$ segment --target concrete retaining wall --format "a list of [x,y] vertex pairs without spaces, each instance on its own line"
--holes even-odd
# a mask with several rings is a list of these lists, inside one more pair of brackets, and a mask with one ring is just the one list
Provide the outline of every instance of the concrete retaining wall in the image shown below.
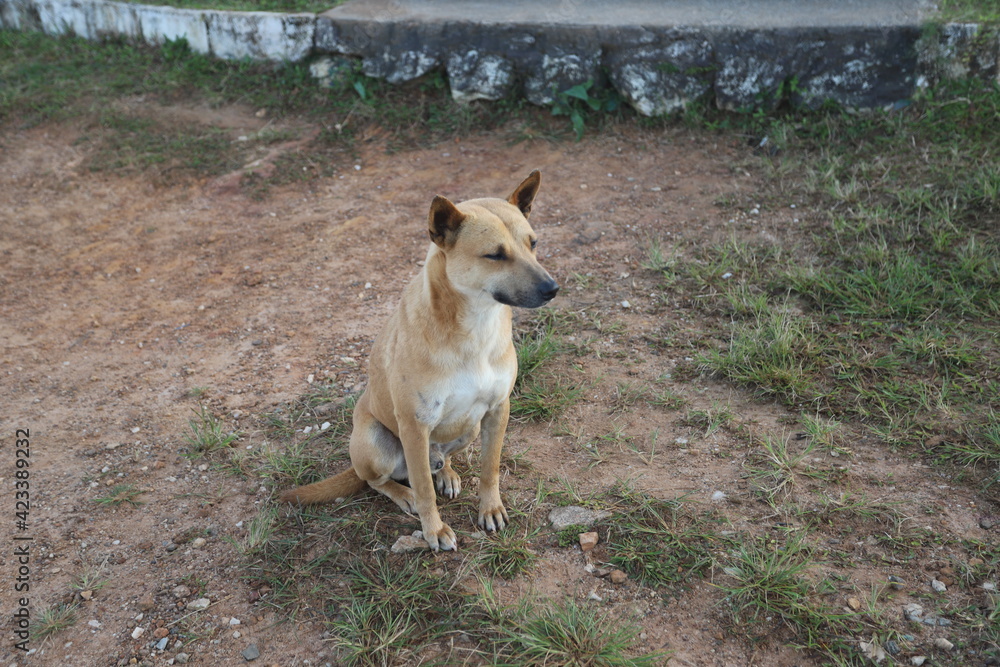
[[14,29],[40,31],[52,35],[75,34],[92,40],[112,36],[155,45],[184,36],[193,50],[225,59],[301,60],[311,56],[320,60],[313,72],[337,72],[329,63],[329,55],[359,60],[364,74],[400,84],[441,68],[447,75],[455,99],[464,102],[480,99],[493,100],[519,93],[535,104],[551,104],[557,92],[593,80],[597,90],[613,88],[642,115],[670,113],[711,92],[720,107],[730,109],[767,107],[786,94],[796,103],[817,107],[828,99],[855,109],[891,105],[909,97],[920,87],[944,77],[976,76],[997,79],[1000,56],[1000,37],[978,25],[948,24],[931,31],[910,23],[873,26],[726,25],[726,21],[687,26],[620,23],[611,27],[602,17],[588,23],[569,12],[562,22],[509,20],[478,20],[474,17],[418,16],[398,11],[405,3],[357,0],[320,15],[178,9],[99,0],[0,0],[0,25]]
[[309,56],[313,48],[316,16],[312,14],[280,14],[264,12],[239,12],[181,9],[164,6],[140,5],[102,0],[0,0],[0,23],[8,28],[43,32],[52,35],[74,34],[89,39],[98,39],[115,36],[141,43],[156,45],[166,41],[185,37],[194,51],[226,59],[300,60]]

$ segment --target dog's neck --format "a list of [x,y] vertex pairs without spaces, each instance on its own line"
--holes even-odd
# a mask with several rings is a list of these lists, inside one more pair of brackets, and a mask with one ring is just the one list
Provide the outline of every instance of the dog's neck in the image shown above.
[[464,292],[449,280],[446,269],[447,261],[445,253],[432,244],[427,255],[422,277],[425,297],[429,299],[428,311],[438,330],[444,332],[454,332],[466,338],[494,337],[505,330],[509,330],[511,315],[509,306],[499,303],[490,295],[483,293],[471,295]]

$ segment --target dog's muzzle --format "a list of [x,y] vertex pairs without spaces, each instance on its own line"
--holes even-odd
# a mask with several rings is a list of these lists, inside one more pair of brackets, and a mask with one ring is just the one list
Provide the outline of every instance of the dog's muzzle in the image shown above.
[[496,301],[509,306],[527,308],[537,308],[543,306],[554,298],[557,294],[560,288],[558,284],[550,277],[535,286],[533,290],[521,292],[514,295],[510,295],[500,292],[493,293],[493,296]]

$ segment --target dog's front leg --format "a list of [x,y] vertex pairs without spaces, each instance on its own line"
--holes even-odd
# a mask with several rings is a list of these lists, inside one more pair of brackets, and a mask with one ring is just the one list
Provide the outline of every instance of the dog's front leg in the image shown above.
[[414,494],[417,512],[420,518],[424,538],[433,550],[455,550],[457,545],[456,536],[452,529],[440,519],[436,503],[435,488],[430,466],[429,451],[429,427],[414,420],[406,422],[400,421],[400,435],[407,467],[408,480]]
[[480,479],[480,503],[478,525],[486,531],[496,531],[504,528],[509,520],[500,496],[499,485],[499,469],[502,447],[509,418],[510,400],[506,399],[493,410],[487,412],[482,421],[482,449]]

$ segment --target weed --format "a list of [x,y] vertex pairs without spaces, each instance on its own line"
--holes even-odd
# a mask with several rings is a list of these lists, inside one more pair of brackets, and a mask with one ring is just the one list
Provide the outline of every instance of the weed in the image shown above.
[[184,437],[191,446],[186,455],[192,458],[203,456],[218,451],[228,449],[241,435],[237,432],[224,433],[223,423],[211,413],[206,406],[201,406],[200,410],[195,413],[195,417],[188,420],[190,432]]
[[73,576],[71,580],[70,586],[73,590],[80,591],[97,591],[103,589],[109,582],[105,577],[105,567],[102,563],[101,567],[88,566]]
[[746,463],[751,483],[770,505],[774,505],[779,497],[787,494],[795,484],[799,477],[828,480],[838,472],[814,467],[805,463],[812,453],[816,445],[814,441],[808,441],[802,451],[795,453],[790,449],[790,439],[786,437],[775,437],[766,434],[760,441],[761,451]]
[[616,385],[610,414],[620,414],[629,411],[633,405],[641,401],[649,401],[649,388],[635,383],[621,382]]
[[991,411],[982,424],[976,426],[968,425],[957,437],[942,438],[934,448],[938,458],[950,460],[962,466],[985,469],[987,487],[1000,481],[1000,413]]
[[691,515],[685,506],[685,498],[661,501],[633,488],[628,482],[618,482],[611,494],[619,499],[618,508],[613,518],[601,524],[611,556],[610,561],[641,583],[660,586],[682,583],[692,576],[701,576],[709,571],[713,563],[711,548],[722,539],[710,530],[705,519]]
[[630,655],[639,632],[637,628],[617,619],[613,621],[593,607],[578,605],[573,599],[539,605],[525,618],[518,620],[512,629],[500,637],[507,645],[502,660],[492,663],[499,665],[534,667],[637,667],[662,665],[668,657],[663,653],[653,653],[635,657]]
[[766,312],[745,323],[736,323],[728,350],[724,352],[709,352],[699,359],[705,367],[741,384],[749,385],[762,394],[775,394],[791,402],[816,397],[819,393],[812,377],[816,367],[813,359],[817,354],[817,342],[806,330],[802,323],[786,311],[778,309]]
[[679,409],[687,403],[686,399],[675,391],[668,388],[665,388],[658,391],[654,391],[647,399],[650,404],[668,409]]
[[568,548],[579,544],[579,534],[588,532],[589,528],[585,526],[577,525],[572,525],[558,531],[555,535],[557,545],[562,548]]
[[145,492],[132,484],[119,484],[114,486],[109,490],[108,495],[94,499],[95,503],[108,506],[115,506],[127,503],[133,506],[138,506],[144,503],[137,498]]
[[730,553],[722,569],[728,579],[716,584],[723,592],[736,627],[749,636],[760,636],[769,632],[768,625],[775,619],[779,620],[792,632],[796,645],[834,655],[848,651],[849,646],[842,636],[847,634],[851,614],[835,610],[823,602],[822,594],[827,592],[820,583],[814,582],[812,574],[814,567],[810,560],[811,552],[801,536],[793,536],[782,542],[748,539]]
[[558,377],[551,377],[544,378],[534,378],[516,388],[511,397],[511,416],[516,419],[522,419],[530,421],[542,421],[549,420],[561,414],[569,407],[577,402],[582,394],[584,388],[578,385],[565,384]]
[[587,82],[573,86],[565,91],[555,93],[555,99],[551,108],[552,114],[556,116],[568,116],[577,140],[582,139],[585,129],[585,118],[588,113],[609,113],[617,111],[621,105],[621,99],[613,88],[598,89],[594,88],[594,80],[588,80]]
[[424,570],[419,558],[396,563],[380,557],[370,564],[355,562],[347,566],[347,590],[337,593],[331,601],[334,618],[328,625],[331,639],[345,665],[386,666],[397,663],[403,656],[413,655],[448,631],[459,621],[454,615],[461,615],[466,606],[461,594],[454,592],[438,577]]
[[714,403],[711,408],[703,409],[693,409],[688,412],[683,421],[684,425],[700,429],[704,429],[703,437],[708,437],[720,429],[729,425],[735,420],[735,416],[730,409],[728,405],[724,406]]
[[278,508],[272,504],[265,507],[252,518],[247,525],[247,533],[241,543],[237,545],[241,553],[245,556],[257,555],[271,547],[276,529],[276,522],[278,515]]
[[645,465],[649,466],[653,464],[657,454],[657,443],[659,435],[659,429],[654,429],[650,435],[650,443],[648,452],[642,451],[634,441],[629,441],[630,448],[640,459]]
[[481,540],[479,554],[476,560],[488,571],[491,576],[499,576],[505,579],[510,579],[529,570],[537,559],[537,555],[531,550],[530,544],[535,535],[526,533],[520,534],[514,530],[509,529],[489,535]]
[[78,606],[74,604],[60,604],[47,607],[39,613],[29,626],[29,632],[32,640],[42,642],[62,630],[76,623]]

